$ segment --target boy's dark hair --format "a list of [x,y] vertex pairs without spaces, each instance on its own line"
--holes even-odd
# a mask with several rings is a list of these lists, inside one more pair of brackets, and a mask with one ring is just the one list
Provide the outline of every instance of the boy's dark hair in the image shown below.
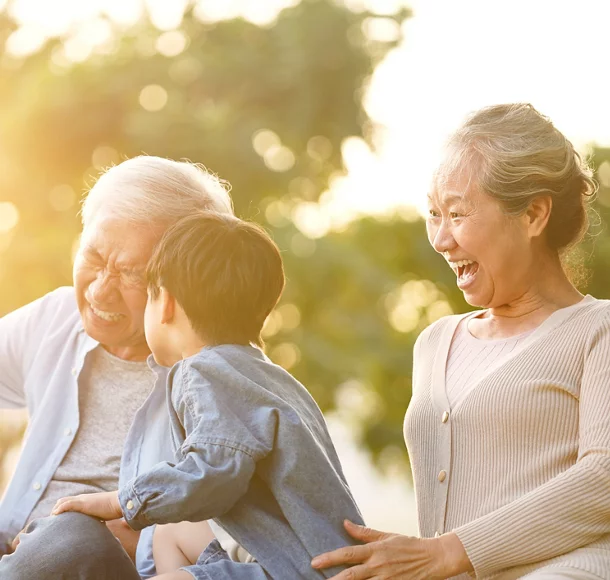
[[148,286],[153,298],[158,298],[160,286],[167,289],[183,309],[193,328],[208,344],[255,344],[262,347],[261,330],[266,318],[278,301],[285,283],[282,261],[279,250],[265,231],[257,225],[239,219],[231,215],[208,212],[198,212],[178,221],[167,230],[155,248],[147,269]]

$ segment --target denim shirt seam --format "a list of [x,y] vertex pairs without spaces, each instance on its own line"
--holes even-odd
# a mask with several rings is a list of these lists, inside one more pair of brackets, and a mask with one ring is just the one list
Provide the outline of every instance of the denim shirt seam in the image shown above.
[[193,418],[196,417],[196,412],[191,402],[189,394],[189,380],[186,376],[186,374],[184,371],[184,367],[185,363],[184,362],[179,366],[179,371],[181,375],[181,383],[182,391],[181,395],[184,400],[192,419]]
[[195,438],[193,439],[189,439],[182,445],[181,449],[182,451],[191,444],[207,445],[221,447],[241,452],[249,456],[255,460],[258,453],[254,450],[242,444],[232,441],[223,439],[201,438]]

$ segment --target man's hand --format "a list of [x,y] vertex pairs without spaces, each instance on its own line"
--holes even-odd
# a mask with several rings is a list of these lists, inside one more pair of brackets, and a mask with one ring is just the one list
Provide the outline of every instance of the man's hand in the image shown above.
[[15,537],[12,542],[11,541],[10,547],[13,553],[15,551],[20,542],[20,538],[21,534],[25,531],[28,526],[26,525]]
[[131,560],[135,562],[135,555],[140,533],[139,531],[135,531],[127,524],[123,518],[106,521],[106,526],[111,532],[120,542],[126,552],[130,556]]
[[113,492],[106,492],[77,495],[63,498],[57,501],[50,515],[58,515],[64,512],[72,511],[81,513],[92,516],[105,521],[110,520],[114,520],[122,517],[122,512],[118,497],[118,491]]

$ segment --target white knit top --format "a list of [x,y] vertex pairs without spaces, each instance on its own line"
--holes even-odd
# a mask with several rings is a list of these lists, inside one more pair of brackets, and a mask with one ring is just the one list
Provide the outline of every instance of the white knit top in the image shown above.
[[446,393],[450,407],[454,410],[464,400],[493,364],[509,355],[530,332],[526,332],[513,337],[495,340],[485,340],[474,337],[469,331],[468,326],[469,318],[461,320],[453,337],[448,357],[446,371]]
[[516,579],[532,571],[567,566],[610,579],[610,302],[588,297],[576,306],[556,311],[512,350],[489,366],[469,394],[455,409],[450,406],[445,387],[446,364],[452,339],[459,322],[479,313],[443,318],[424,331],[414,346],[413,396],[405,419],[405,437],[410,455],[417,499],[420,531],[424,538],[454,530],[465,547],[478,578]]

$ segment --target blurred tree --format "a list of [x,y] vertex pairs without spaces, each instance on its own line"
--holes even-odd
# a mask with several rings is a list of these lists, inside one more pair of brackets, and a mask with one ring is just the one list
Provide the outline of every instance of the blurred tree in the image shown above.
[[[260,219],[268,201],[279,197],[314,200],[327,188],[330,175],[342,171],[341,144],[347,136],[362,135],[367,122],[361,103],[362,89],[376,62],[396,43],[367,41],[362,27],[371,14],[350,12],[343,4],[329,0],[307,0],[281,12],[274,26],[263,28],[241,19],[211,23],[198,20],[194,8],[188,10],[178,31],[160,32],[146,18],[125,33],[115,29],[115,40],[94,50],[85,61],[69,41],[50,40],[41,51],[27,58],[15,58],[5,47],[0,56],[0,135],[0,189],[3,201],[13,201],[20,211],[20,225],[0,240],[0,247],[11,245],[0,261],[0,312],[7,311],[53,287],[70,282],[70,248],[78,230],[75,203],[85,180],[90,184],[103,167],[139,153],[203,162],[232,184],[237,214]],[[5,14],[0,21],[0,41],[9,37],[15,26]],[[397,25],[408,15],[404,11],[393,18]]]
[[[275,337],[269,332],[269,349],[309,385],[324,410],[333,407],[337,385],[357,381],[376,396],[377,415],[368,417],[362,436],[376,451],[397,439],[399,417],[408,400],[411,335],[402,334],[387,323],[391,305],[383,306],[384,297],[409,279],[420,277],[419,266],[428,262],[415,248],[421,245],[421,223],[363,221],[346,232],[314,243],[291,226],[290,211],[302,201],[316,201],[332,176],[342,172],[341,144],[350,135],[371,139],[371,127],[362,107],[362,93],[377,61],[399,41],[373,41],[363,32],[375,15],[349,11],[343,4],[329,0],[307,0],[282,12],[271,27],[260,27],[241,19],[213,23],[200,21],[195,10],[189,8],[178,31],[160,32],[146,18],[124,33],[116,30],[113,42],[80,55],[69,38],[52,40],[32,56],[17,58],[4,46],[0,69],[0,202],[13,202],[21,216],[16,228],[1,228],[6,206],[0,206],[0,313],[7,312],[60,285],[71,283],[71,251],[78,233],[77,202],[85,182],[90,184],[103,167],[142,152],[203,162],[232,184],[237,214],[265,222],[268,216],[286,256],[289,287],[276,319]],[[0,41],[6,40],[17,27],[5,14],[0,20]],[[414,244],[414,263],[410,265],[402,244]],[[392,16],[397,30],[407,11]],[[383,411],[387,394],[398,403]]]
[[590,218],[590,231],[580,249],[578,255],[586,268],[584,275],[586,282],[583,286],[590,294],[598,298],[610,298],[610,234],[608,230],[608,224],[610,224],[610,148],[593,147],[591,157],[596,180],[599,187],[596,197],[591,207]]
[[[2,48],[0,64],[0,313],[7,312],[58,286],[71,283],[71,251],[79,229],[76,204],[84,183],[90,183],[103,167],[142,152],[203,162],[232,184],[237,214],[267,223],[284,253],[288,283],[282,302],[265,327],[269,353],[307,385],[325,411],[336,407],[381,464],[405,457],[401,425],[411,392],[412,346],[419,331],[442,315],[467,309],[450,270],[428,245],[422,220],[398,215],[391,219],[364,218],[318,240],[309,239],[295,227],[290,216],[302,202],[316,202],[334,175],[342,172],[341,143],[351,135],[371,140],[371,125],[362,108],[361,95],[375,64],[398,41],[374,42],[363,33],[371,13],[353,13],[333,0],[304,0],[298,6],[283,11],[272,26],[260,27],[241,19],[212,23],[199,21],[194,10],[187,11],[180,29],[162,33],[146,19],[84,57],[68,49],[70,39],[49,41],[39,52],[21,60]],[[610,255],[610,240],[604,231],[582,249],[592,267],[589,291],[600,298],[610,294],[605,266]],[[597,205],[603,221],[610,217],[610,151],[598,150],[595,158],[602,187]],[[16,25],[0,13],[0,45]],[[16,227],[10,227],[15,218],[6,202],[16,205],[20,218]],[[398,24],[408,15],[405,11],[391,18]]]

